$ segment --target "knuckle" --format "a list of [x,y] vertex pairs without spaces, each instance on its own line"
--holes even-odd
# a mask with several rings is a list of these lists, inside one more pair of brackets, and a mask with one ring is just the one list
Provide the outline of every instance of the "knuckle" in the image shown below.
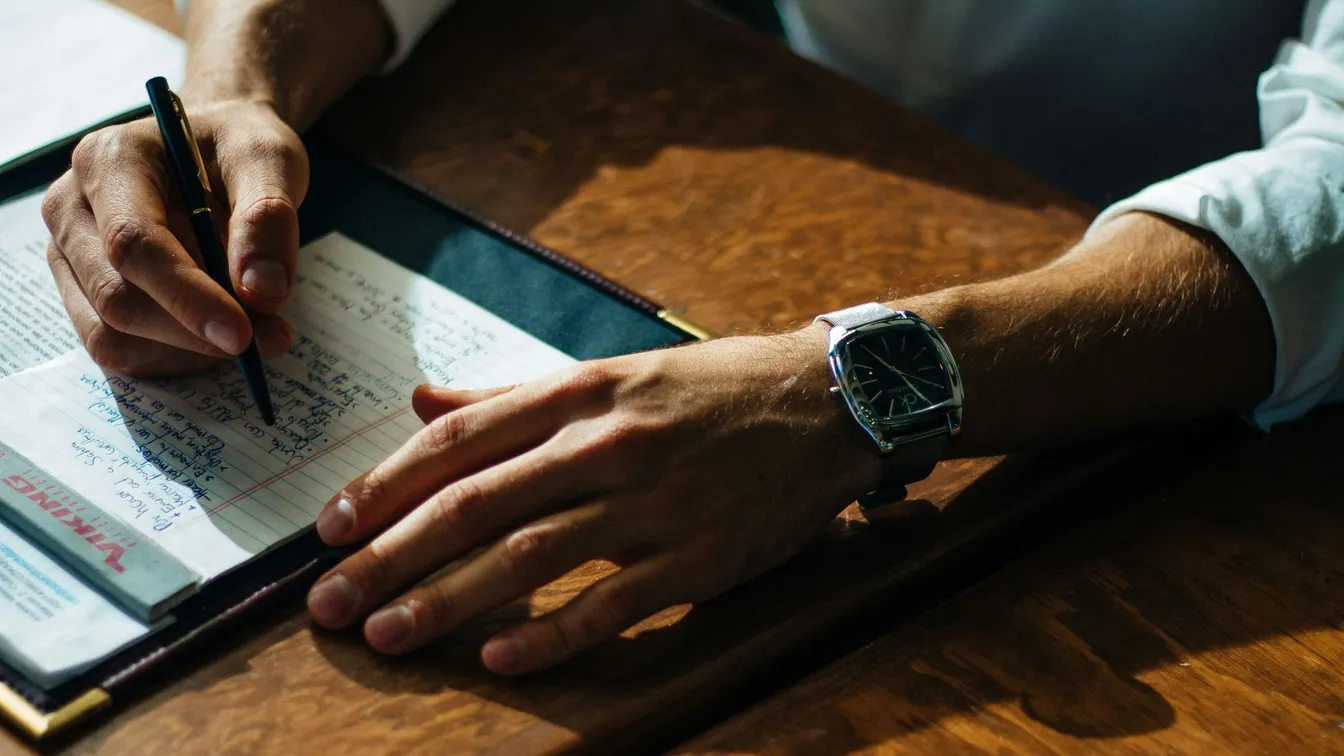
[[67,196],[70,188],[69,172],[54,182],[45,194],[41,204],[41,215],[48,229],[54,233],[63,219],[64,212],[68,202]]
[[106,143],[108,130],[104,129],[86,135],[79,140],[71,155],[71,166],[78,173],[84,173],[93,169],[97,162],[99,155]]
[[380,466],[374,468],[361,479],[359,485],[359,500],[363,502],[370,502],[375,508],[383,503],[391,500],[392,492],[388,484],[387,479]]
[[560,529],[546,526],[528,526],[513,533],[504,541],[504,559],[506,567],[518,582],[534,582],[543,578],[547,575],[558,551],[558,540],[563,534]]
[[358,587],[361,596],[368,596],[392,589],[400,582],[395,566],[396,552],[390,548],[380,539],[375,539],[365,548],[362,558],[341,572]]
[[432,519],[443,532],[471,532],[486,504],[486,497],[478,484],[469,479],[464,479],[456,483],[433,499]]
[[244,154],[256,159],[278,161],[285,161],[293,158],[295,149],[291,141],[281,134],[271,130],[258,130],[247,133],[238,145],[239,150]]
[[180,321],[189,322],[198,322],[203,319],[204,311],[201,306],[205,303],[198,297],[193,289],[180,279],[174,278],[169,285],[172,291],[160,295],[165,303],[167,311]]
[[424,451],[432,453],[454,448],[465,442],[470,433],[469,424],[464,414],[460,412],[451,412],[439,417],[426,426],[421,435]]
[[250,201],[247,206],[234,214],[235,222],[244,226],[253,228],[273,224],[278,221],[287,222],[292,220],[297,224],[297,212],[292,202],[277,190],[264,190],[263,196]]
[[132,366],[127,362],[127,356],[122,337],[120,333],[100,323],[91,328],[84,340],[86,349],[92,359],[99,367],[116,372],[128,372]]
[[141,222],[133,218],[123,217],[112,220],[108,225],[104,234],[103,243],[109,262],[119,272],[139,250],[149,236],[149,232]]
[[621,467],[644,465],[656,450],[656,434],[645,423],[625,417],[614,417],[601,425],[577,453],[588,460]]
[[574,635],[573,629],[565,622],[553,617],[544,620],[548,631],[545,633],[546,657],[555,660],[563,659],[571,656],[580,650],[580,645]]
[[626,585],[607,579],[594,588],[593,599],[593,611],[590,619],[586,621],[585,636],[589,638],[595,638],[622,631],[634,622],[637,605],[637,599],[633,590]]
[[139,316],[133,289],[124,279],[115,275],[109,275],[101,278],[92,285],[90,292],[90,302],[107,328],[125,332],[134,327]]
[[414,591],[414,597],[407,600],[405,604],[412,612],[416,627],[425,629],[434,634],[445,632],[456,624],[455,618],[458,605],[453,595],[442,580],[430,582]]
[[609,392],[616,380],[614,371],[607,361],[591,361],[578,364],[559,374],[550,389],[550,399],[564,401],[600,396]]

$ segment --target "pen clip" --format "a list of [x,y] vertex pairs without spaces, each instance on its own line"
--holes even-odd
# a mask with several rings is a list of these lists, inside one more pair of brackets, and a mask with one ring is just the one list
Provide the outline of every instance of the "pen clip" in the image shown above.
[[169,95],[175,113],[181,121],[196,165],[200,182],[208,195],[212,192],[204,162],[185,110],[180,100],[176,94],[170,91]]

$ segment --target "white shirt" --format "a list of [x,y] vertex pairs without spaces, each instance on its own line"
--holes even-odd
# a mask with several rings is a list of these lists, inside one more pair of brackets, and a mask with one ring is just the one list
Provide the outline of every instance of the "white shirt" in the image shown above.
[[[1321,402],[1344,401],[1344,0],[1240,0],[776,0],[795,50],[840,70],[1093,201],[1091,186],[1135,188],[1157,181],[1104,209],[1091,228],[1124,212],[1146,209],[1216,233],[1244,265],[1266,302],[1278,348],[1274,390],[1250,417],[1262,428],[1297,417]],[[453,0],[381,0],[397,37],[394,67]],[[1301,37],[1283,42],[1254,90],[1254,73],[1299,18]],[[1259,145],[1248,134],[1257,96]]]

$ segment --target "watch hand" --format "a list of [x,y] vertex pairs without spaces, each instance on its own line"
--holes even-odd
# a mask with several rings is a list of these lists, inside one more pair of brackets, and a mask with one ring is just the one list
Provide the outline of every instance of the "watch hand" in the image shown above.
[[904,373],[888,364],[865,345],[861,345],[863,349],[867,352],[884,367],[891,371],[903,380],[910,389],[926,403],[932,404],[910,381]]
[[932,404],[932,402],[919,391],[909,380],[903,372],[895,371],[896,373],[917,396],[927,404]]
[[899,371],[897,371],[901,376],[923,382],[937,388],[942,388],[943,384],[926,379]]
[[861,344],[862,348],[866,351],[880,364],[885,368],[895,373],[900,374],[900,371],[888,364],[880,357],[864,344]]

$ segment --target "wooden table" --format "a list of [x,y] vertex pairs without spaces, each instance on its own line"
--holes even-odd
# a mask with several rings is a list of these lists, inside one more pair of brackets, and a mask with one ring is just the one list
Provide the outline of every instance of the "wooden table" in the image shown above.
[[1340,464],[1344,407],[1335,407],[1261,437],[1249,437],[1195,464],[1182,464],[1067,540],[1031,556],[938,608],[677,750],[681,753],[825,754],[840,753],[1172,753],[1344,753],[1344,464]]
[[[783,326],[842,305],[1020,270],[1046,261],[1082,232],[1092,210],[724,18],[679,0],[464,0],[395,76],[371,82],[343,101],[319,131],[498,222],[531,235],[722,334]],[[406,659],[380,659],[350,634],[314,632],[296,601],[283,612],[239,629],[238,639],[66,744],[81,752],[128,753],[271,750],[285,752],[547,752],[570,748],[602,753],[670,747],[698,734],[998,566],[1075,517],[1123,497],[1134,456],[1079,450],[1049,459],[992,459],[947,464],[913,493],[943,512],[895,530],[872,527],[850,512],[798,559],[722,600],[661,615],[614,642],[554,671],[520,680],[493,678],[475,660],[480,639],[510,617],[554,607],[602,573],[598,565],[582,569],[517,605]],[[122,0],[170,29],[175,26],[167,0]]]

